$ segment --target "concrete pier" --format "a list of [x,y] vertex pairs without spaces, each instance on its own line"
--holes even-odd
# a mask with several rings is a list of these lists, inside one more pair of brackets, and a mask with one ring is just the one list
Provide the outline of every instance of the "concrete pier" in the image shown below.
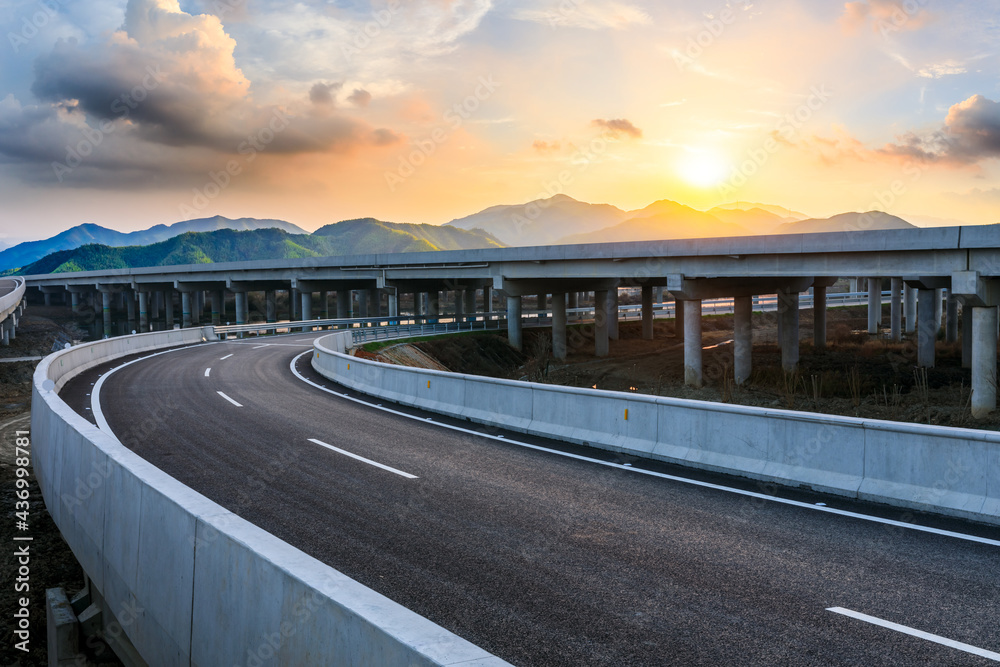
[[675,315],[675,336],[681,340],[684,340],[685,330],[684,321],[685,315],[685,311],[682,300],[675,299],[674,305]]
[[607,307],[608,334],[610,339],[615,340],[619,340],[619,292],[617,288],[608,290]]
[[972,311],[972,365],[972,386],[971,411],[974,418],[984,418],[997,408],[997,373],[998,311],[997,307],[974,307]]
[[958,338],[958,313],[959,301],[950,293],[947,298],[945,336],[946,342],[951,343],[957,342]]
[[918,325],[917,330],[918,366],[926,368],[934,368],[935,354],[935,345],[939,324],[935,324],[935,309],[936,289],[918,289]]
[[210,294],[211,304],[211,322],[213,326],[217,326],[221,325],[223,312],[224,294],[221,290],[212,290]]
[[969,305],[963,305],[961,311],[961,329],[962,341],[961,345],[962,353],[962,368],[972,368],[973,330],[973,307]]
[[609,352],[609,328],[607,311],[609,298],[608,295],[609,290],[599,290],[595,292],[595,356],[600,357],[608,356]]
[[799,360],[799,293],[779,290],[777,295],[778,299],[780,330],[780,340],[782,363],[782,368],[788,374],[796,371]]
[[247,293],[243,291],[237,291],[235,294],[236,325],[242,325],[247,323],[245,318],[247,309]]
[[517,350],[523,350],[522,321],[521,323],[522,312],[522,301],[520,296],[507,296],[507,315],[508,337],[509,344]]
[[653,287],[646,285],[641,288],[642,337],[646,340],[654,340],[653,300]]
[[696,388],[701,387],[703,382],[702,370],[702,325],[701,321],[702,301],[698,300],[688,300],[683,302],[684,311],[684,366],[685,384]]
[[868,334],[877,334],[879,330],[879,324],[881,317],[881,278],[874,277],[870,277],[867,282],[868,300]]
[[553,357],[560,360],[566,359],[567,354],[567,331],[566,294],[562,293],[552,293],[552,345]]
[[182,309],[182,320],[181,324],[182,328],[188,328],[192,326],[192,294],[186,291],[181,293]]
[[890,338],[893,342],[897,342],[901,341],[902,329],[902,278],[895,277],[891,279],[891,298],[890,321]]
[[814,303],[813,307],[814,327],[814,346],[816,350],[824,349],[827,344],[827,287],[818,285],[813,288]]
[[300,291],[301,309],[301,320],[305,321],[313,319],[312,316],[312,292],[308,291]]
[[174,290],[169,289],[164,292],[164,309],[166,329],[170,330],[173,329],[175,323],[174,308]]
[[346,319],[350,317],[351,305],[351,295],[350,290],[338,290],[336,293],[336,309],[338,319]]
[[149,332],[148,302],[149,293],[142,291],[138,292],[139,306],[139,332]]
[[942,288],[937,288],[933,291],[935,292],[934,315],[934,320],[936,324],[935,335],[941,330],[944,311],[943,305],[944,291]]
[[276,290],[267,290],[265,293],[265,315],[267,323],[276,323],[277,318]]
[[750,377],[752,370],[752,296],[743,296],[734,298],[734,380],[737,385],[741,385]]

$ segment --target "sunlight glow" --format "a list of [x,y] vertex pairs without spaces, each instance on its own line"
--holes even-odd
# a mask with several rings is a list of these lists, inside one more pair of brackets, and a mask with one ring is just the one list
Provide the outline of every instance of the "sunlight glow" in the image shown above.
[[728,166],[725,160],[716,153],[708,151],[699,151],[684,155],[676,168],[680,176],[691,185],[704,188],[715,186],[722,182],[727,174]]

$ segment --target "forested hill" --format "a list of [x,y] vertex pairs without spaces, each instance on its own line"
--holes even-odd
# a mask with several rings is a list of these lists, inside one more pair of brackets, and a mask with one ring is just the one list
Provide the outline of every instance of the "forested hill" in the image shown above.
[[490,235],[479,230],[462,230],[455,228],[382,222],[372,219],[346,221],[326,226],[311,234],[291,234],[279,229],[265,229],[238,231],[226,229],[210,232],[193,232],[182,234],[161,242],[142,246],[113,247],[97,244],[89,244],[74,249],[54,252],[16,272],[21,275],[189,264],[351,255],[356,254],[410,252],[498,247],[503,245]]

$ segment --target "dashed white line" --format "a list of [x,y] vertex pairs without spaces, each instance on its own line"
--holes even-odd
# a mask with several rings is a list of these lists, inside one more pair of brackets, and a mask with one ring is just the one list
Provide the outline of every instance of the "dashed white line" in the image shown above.
[[235,355],[232,353],[230,354],[229,354],[220,358],[220,360],[225,360]]
[[220,396],[231,403],[237,407],[243,407],[242,405],[221,391],[216,391]]
[[[502,435],[494,435],[440,422],[431,422],[435,426],[516,445],[522,447],[595,464],[682,483],[726,492],[772,502],[911,530],[1000,547],[1000,540],[993,539],[884,518],[825,506],[819,506],[804,502],[668,474],[620,464],[544,447],[506,438]],[[348,400],[409,419],[425,422],[424,418],[386,407],[377,407],[373,403],[353,397],[348,393],[337,392],[319,385],[303,376],[295,367],[298,360],[313,352],[307,351],[291,359],[290,370],[298,379],[320,390],[333,395],[341,395]]]
[[417,476],[410,474],[388,466],[336,447],[316,439],[309,439],[309,441],[338,453],[342,454],[351,458],[393,473],[409,479],[417,479]]
[[1000,653],[994,652],[906,626],[858,612],[840,607],[832,607],[825,610],[846,616],[912,636],[995,661],[1000,662]]
[[210,367],[205,369],[204,377],[210,377],[211,368]]
[[259,349],[271,346],[268,344],[262,344],[264,345],[260,345],[250,348],[253,350]]

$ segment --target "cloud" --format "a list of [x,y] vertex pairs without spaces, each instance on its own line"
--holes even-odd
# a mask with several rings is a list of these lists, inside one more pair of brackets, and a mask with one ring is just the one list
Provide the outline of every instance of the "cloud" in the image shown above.
[[551,10],[521,9],[515,11],[510,15],[517,20],[542,23],[555,27],[571,27],[591,30],[612,29],[624,29],[633,25],[643,25],[651,23],[650,15],[634,5],[618,2],[599,3],[589,0],[585,2],[562,2]]
[[531,146],[539,153],[546,154],[560,150],[561,146],[560,142],[556,141],[535,140]]
[[608,120],[602,119],[596,119],[592,121],[592,125],[602,128],[608,131],[613,137],[618,138],[623,135],[635,139],[641,138],[643,134],[641,129],[637,128],[632,122],[626,119],[612,119]]
[[372,94],[364,89],[355,89],[351,95],[346,99],[358,107],[367,107],[370,103],[372,99]]
[[919,77],[937,79],[946,76],[966,73],[967,69],[961,63],[951,60],[926,66],[917,71]]
[[316,83],[309,92],[312,108],[299,99],[278,100],[268,105],[255,102],[249,81],[234,60],[235,41],[225,31],[217,16],[188,14],[180,10],[177,0],[129,0],[121,28],[99,41],[83,44],[75,40],[59,40],[50,53],[36,59],[31,90],[40,103],[26,106],[9,96],[0,108],[0,153],[12,160],[47,163],[65,158],[69,148],[79,144],[81,135],[95,137],[83,166],[114,171],[132,168],[182,171],[184,166],[207,161],[213,154],[234,155],[250,137],[267,131],[277,116],[288,120],[268,144],[268,154],[312,152],[349,153],[367,146],[376,147],[398,142],[400,136],[391,130],[374,128],[361,121],[331,109],[314,114],[315,105],[332,107],[339,83]]
[[941,130],[920,134],[911,132],[900,137],[896,143],[890,143],[876,151],[879,155],[912,159],[926,163],[942,163],[960,165],[968,165],[992,158],[1000,158],[1000,104],[985,97],[977,94],[951,107]]
[[919,29],[929,21],[929,13],[913,0],[867,0],[848,2],[844,5],[844,11],[839,20],[840,25],[845,32],[856,33],[870,22],[874,31],[885,36],[894,32]]

